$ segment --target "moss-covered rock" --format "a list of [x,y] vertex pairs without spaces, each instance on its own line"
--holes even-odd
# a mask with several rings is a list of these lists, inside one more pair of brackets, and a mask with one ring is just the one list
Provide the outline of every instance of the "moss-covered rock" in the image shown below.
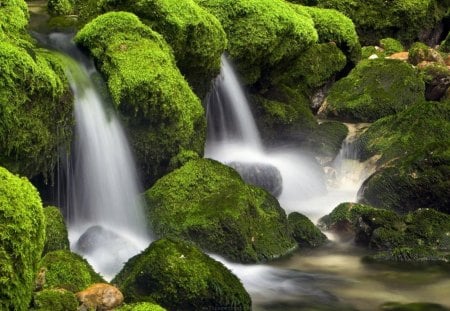
[[318,128],[314,131],[310,135],[304,145],[318,156],[323,157],[327,157],[332,159],[337,156],[341,148],[343,142],[347,136],[349,131],[346,125],[342,123],[334,121],[327,121],[319,124]]
[[430,207],[449,213],[450,199],[448,190],[450,177],[450,115],[450,100],[441,102],[423,102],[412,106],[399,114],[381,119],[370,126],[368,130],[361,135],[359,142],[364,158],[377,154],[382,156],[379,161],[381,168],[364,183],[360,191],[361,200],[375,206],[390,208],[402,212],[414,210],[420,207]]
[[130,259],[119,274],[114,278],[113,283],[117,284],[124,294],[126,302],[148,301],[157,303],[170,310],[200,310],[204,308],[216,308],[246,310],[251,310],[251,300],[238,278],[231,273],[226,267],[204,254],[195,246],[189,242],[170,239],[162,239],[152,243],[146,250]]
[[42,203],[37,191],[27,179],[13,175],[4,168],[0,167],[0,310],[27,310],[32,294],[37,266],[43,250],[45,237],[45,224]]
[[47,4],[47,8],[50,15],[54,16],[67,15],[72,14],[74,11],[73,4],[71,0],[48,0]]
[[68,145],[72,136],[72,107],[73,101],[69,86],[63,71],[64,65],[58,55],[42,50],[27,50],[6,42],[0,42],[0,100],[1,104],[0,109],[0,164],[7,168],[12,172],[19,173],[31,178],[39,173],[46,175],[54,169],[58,159],[58,148],[64,145]]
[[218,253],[230,259],[245,262],[263,261],[283,255],[295,246],[290,232],[285,214],[274,197],[260,188],[245,184],[236,171],[215,161],[207,159],[201,159],[188,162],[181,168],[161,178],[146,194],[148,205],[148,217],[154,233],[159,237],[168,236],[175,236],[191,240],[207,251]]
[[0,42],[8,42],[16,44],[23,47],[32,47],[30,37],[27,32],[26,27],[28,23],[29,16],[27,4],[24,0],[5,0],[0,7],[0,29],[2,30],[0,33]]
[[134,14],[123,12],[111,12],[98,17],[86,25],[80,30],[75,38],[76,42],[90,51],[97,63],[101,72],[106,76],[109,89],[113,100],[124,117],[141,172],[148,183],[152,181],[166,173],[170,159],[178,154],[182,149],[191,150],[201,154],[204,147],[206,122],[203,109],[199,100],[192,91],[177,68],[170,48],[163,38],[144,24]]
[[395,39],[391,38],[384,38],[380,40],[380,47],[385,51],[383,52],[387,55],[390,55],[396,53],[404,51],[404,47],[402,44],[402,43]]
[[47,289],[62,288],[72,292],[77,292],[82,290],[95,283],[103,283],[105,282],[100,275],[96,273],[87,261],[79,255],[67,250],[58,250],[46,254],[39,263],[39,272],[37,284],[39,288]]
[[44,208],[44,212],[46,227],[46,236],[44,248],[43,255],[51,251],[60,250],[69,250],[70,246],[68,238],[68,234],[64,219],[60,211],[57,207],[53,207],[49,206],[49,207]]
[[318,0],[318,6],[322,7],[335,9],[343,13],[347,16],[354,22],[361,41],[364,45],[376,44],[377,41],[383,38],[390,37],[397,39],[405,43],[411,43],[419,39],[425,40],[434,27],[438,25],[446,13],[448,6],[444,1],[430,0],[420,0],[416,1],[406,0],[401,0],[393,2],[386,2],[382,0],[371,0],[357,3],[353,0]]
[[306,247],[308,248],[313,247],[317,247],[323,245],[327,240],[326,236],[305,216],[297,212],[292,212],[294,213],[289,214],[288,219],[289,224],[292,229],[294,239],[296,240],[300,247]]
[[77,310],[79,304],[75,294],[67,290],[63,289],[44,289],[44,290],[34,293],[33,306],[31,310],[35,310],[50,311],[48,310],[57,311],[72,311]]
[[450,99],[448,96],[450,87],[450,68],[443,64],[434,62],[436,63],[430,63],[420,68],[423,78],[425,82],[425,96],[426,100],[435,101]]
[[157,304],[148,302],[137,302],[139,303],[129,304],[125,304],[122,306],[118,308],[116,308],[116,311],[166,311],[166,309]]
[[449,260],[449,256],[435,250],[431,248],[423,247],[419,247],[413,246],[411,247],[397,247],[386,251],[380,252],[374,255],[364,257],[363,260],[366,263],[375,263],[398,264],[412,263],[417,264],[426,264],[435,263],[446,264]]
[[380,310],[387,311],[447,311],[450,309],[442,305],[434,303],[419,302],[411,303],[403,303],[390,302],[383,304],[380,309]]
[[422,62],[435,62],[444,63],[443,59],[439,52],[431,48],[425,44],[420,42],[416,42],[409,48],[408,53],[408,62],[414,65],[417,65]]
[[408,106],[419,102],[424,99],[424,82],[420,77],[417,70],[410,65],[399,60],[379,59],[373,60],[363,60],[352,70],[348,76],[335,83],[331,88],[325,104],[320,109],[319,114],[329,117],[337,118],[343,120],[366,122],[371,122],[388,115],[396,113],[403,110]]

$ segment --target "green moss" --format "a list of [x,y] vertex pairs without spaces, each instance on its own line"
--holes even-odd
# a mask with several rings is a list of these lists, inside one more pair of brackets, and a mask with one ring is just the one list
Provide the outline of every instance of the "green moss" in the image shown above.
[[200,157],[197,153],[191,150],[186,150],[182,149],[176,156],[172,157],[169,164],[169,168],[171,171],[175,169],[179,168],[189,161],[192,160],[199,159]]
[[450,89],[450,68],[445,65],[445,63],[432,63],[427,65],[422,68],[420,68],[422,76],[425,82],[425,99],[432,101],[436,101],[450,99],[447,95]]
[[449,309],[445,306],[433,303],[420,302],[410,303],[404,303],[388,302],[390,303],[386,303],[381,306],[381,310],[386,311],[448,311]]
[[5,42],[0,42],[0,83],[1,87],[0,92],[0,144],[0,163],[12,171],[31,177],[41,173],[45,176],[52,171],[58,160],[58,148],[64,145],[68,146],[72,136],[72,103],[73,99],[63,71],[64,65],[58,55],[42,50],[27,50]]
[[443,52],[450,53],[450,32],[449,32],[446,37],[440,44],[439,50]]
[[438,61],[443,62],[442,56],[435,50],[424,44],[420,42],[416,42],[409,48],[408,53],[408,60],[411,64],[416,65],[423,61],[431,62]]
[[45,289],[62,288],[72,292],[77,292],[82,290],[95,283],[105,282],[100,275],[97,274],[85,259],[78,255],[67,250],[59,250],[57,251],[49,252],[42,258],[39,264],[40,273],[45,275],[44,277],[45,283],[40,285]]
[[67,229],[62,215],[59,209],[55,207],[45,207],[44,210],[45,219],[46,227],[46,238],[44,248],[43,255],[51,251],[60,250],[68,250],[70,246],[69,244],[68,235]]
[[199,310],[206,308],[250,310],[251,306],[251,300],[238,278],[231,273],[225,266],[202,253],[199,249],[189,242],[170,239],[162,239],[152,243],[145,251],[129,260],[125,265],[123,269],[113,280],[124,294],[126,302],[146,301],[155,302],[171,310]]
[[0,166],[0,290],[0,310],[27,310],[34,286],[34,278],[38,263],[44,246],[45,234],[45,224],[42,203],[38,193],[28,180],[14,175]]
[[429,264],[434,262],[437,263],[445,263],[448,261],[445,257],[445,255],[434,250],[430,248],[418,247],[396,247],[391,250],[380,252],[372,256],[368,256],[363,260],[369,263],[379,262],[380,263],[425,263]]
[[358,2],[354,0],[318,0],[318,5],[322,7],[335,9],[343,13],[347,16],[354,22],[361,41],[364,45],[369,45],[376,44],[381,38],[391,37],[409,44],[424,36],[427,31],[431,31],[442,19],[446,13],[446,5],[442,1],[432,0],[401,0],[390,3],[380,0],[371,0],[362,2]]
[[8,42],[16,44],[23,47],[31,47],[31,40],[26,30],[28,23],[29,16],[28,9],[26,2],[22,0],[2,0],[0,8],[0,29],[3,31],[0,31],[0,42]]
[[289,224],[293,233],[294,238],[301,247],[317,247],[323,245],[327,240],[326,236],[305,216],[297,212],[292,212],[294,213],[289,214],[288,219]]
[[138,302],[140,303],[130,304],[126,304],[118,308],[115,309],[118,311],[165,311],[166,309],[156,304],[148,302]]
[[345,120],[368,122],[374,121],[384,116],[396,113],[403,110],[408,106],[413,105],[424,99],[424,84],[417,71],[410,65],[399,60],[379,59],[373,60],[363,60],[352,70],[348,76],[340,80],[331,87],[326,103],[321,109],[321,114]]
[[308,138],[304,146],[313,151],[317,155],[325,157],[335,158],[339,152],[341,148],[343,142],[348,134],[348,129],[346,125],[342,123],[333,121],[325,121],[327,122],[320,123],[318,127]]
[[78,301],[74,293],[63,289],[45,289],[34,294],[33,306],[32,310],[37,310],[50,311],[48,310],[57,311],[70,311],[77,310],[78,306]]
[[260,188],[245,184],[236,171],[215,161],[206,159],[200,159],[188,162],[181,168],[161,178],[146,194],[148,205],[148,219],[156,236],[162,237],[167,235],[180,237],[191,240],[206,250],[220,254],[230,259],[246,262],[264,261],[285,254],[295,245],[288,227],[286,216],[276,200],[268,193]]
[[342,203],[337,206],[331,213],[321,218],[319,222],[320,227],[326,230],[330,230],[331,229],[340,223],[348,223],[352,224],[356,222],[357,219],[361,213],[366,212],[374,208],[368,205],[346,202],[348,203]]
[[318,37],[312,20],[308,14],[298,14],[289,3],[279,0],[240,0],[236,1],[218,0],[196,0],[199,4],[219,19],[228,37],[228,44],[227,51],[237,66],[239,72],[243,75],[245,84],[253,84],[261,77],[261,73],[275,68],[280,61],[289,59],[298,55],[305,49],[317,41]]
[[376,56],[380,57],[384,57],[384,53],[379,49],[378,49],[374,46],[365,46],[361,48],[361,59],[366,59],[375,54]]
[[184,149],[189,149],[201,155],[204,147],[206,122],[200,101],[194,94],[176,67],[174,58],[169,47],[162,37],[145,25],[134,14],[122,12],[112,12],[99,16],[79,31],[75,39],[77,43],[90,50],[101,71],[106,77],[113,101],[123,115],[130,134],[131,142],[137,157],[138,163],[147,182],[152,181],[166,173],[170,159]]
[[395,39],[391,38],[385,38],[380,40],[380,47],[384,49],[384,53],[387,55],[389,55],[400,52],[404,51],[404,47],[402,44],[402,43]]
[[49,14],[53,16],[68,15],[72,14],[74,10],[71,0],[48,0],[47,5],[47,7]]

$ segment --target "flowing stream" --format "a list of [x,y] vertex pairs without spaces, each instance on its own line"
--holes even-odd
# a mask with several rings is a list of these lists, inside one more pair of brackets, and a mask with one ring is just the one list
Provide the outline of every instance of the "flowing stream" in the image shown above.
[[146,226],[138,179],[133,157],[123,129],[113,109],[108,109],[107,104],[92,81],[92,77],[97,74],[93,65],[70,41],[69,35],[54,33],[49,36],[50,45],[76,58],[77,61],[67,58],[67,76],[74,94],[74,106],[76,125],[75,145],[72,152],[71,183],[67,187],[68,206],[67,215],[71,248],[85,257],[95,269],[107,279],[111,279],[129,258],[147,247],[150,241]]

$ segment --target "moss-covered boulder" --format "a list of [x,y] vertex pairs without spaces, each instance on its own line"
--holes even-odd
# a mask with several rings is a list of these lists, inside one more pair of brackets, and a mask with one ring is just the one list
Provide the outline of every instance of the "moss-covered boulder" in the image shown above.
[[77,310],[79,304],[75,294],[67,290],[58,288],[56,289],[46,289],[39,291],[34,294],[33,302],[31,310],[35,310],[50,311],[48,310],[57,311],[72,311]]
[[97,274],[86,260],[80,256],[68,250],[58,250],[46,254],[39,263],[39,271],[36,283],[38,288],[47,289],[62,288],[72,292],[77,292],[82,290],[95,283],[103,283],[105,282],[99,274]]
[[340,122],[332,121],[327,121],[319,124],[316,130],[312,132],[310,136],[307,139],[303,146],[304,146],[310,150],[318,156],[333,159],[336,157],[341,149],[343,142],[347,136],[349,132],[348,127],[344,124]]
[[203,109],[199,99],[195,95],[177,68],[170,47],[161,36],[142,23],[134,14],[123,12],[111,12],[98,17],[83,27],[78,33],[75,39],[78,44],[88,49],[96,61],[101,72],[106,76],[108,85],[113,101],[123,115],[140,170],[148,184],[166,173],[170,160],[182,150],[191,150],[201,154],[204,147],[206,122]]
[[31,299],[34,286],[34,278],[44,245],[45,235],[45,224],[42,203],[38,193],[28,180],[12,174],[0,166],[0,310],[27,310]]
[[434,63],[425,64],[425,66],[419,67],[424,79],[426,88],[425,89],[425,96],[426,100],[435,101],[446,100],[450,99],[449,93],[450,87],[450,68],[444,64],[439,63]]
[[148,218],[154,233],[159,237],[168,236],[176,236],[193,241],[205,250],[217,253],[235,261],[248,262],[265,261],[285,254],[296,245],[292,238],[285,214],[274,197],[264,190],[245,184],[237,172],[230,168],[215,161],[207,159],[200,159],[188,162],[181,168],[161,178],[146,194],[148,205]]
[[289,214],[288,219],[289,224],[292,230],[293,236],[295,240],[296,240],[300,247],[312,248],[320,246],[324,244],[327,240],[326,236],[305,216],[297,212],[292,212],[294,213]]
[[433,30],[441,21],[446,14],[449,5],[445,1],[431,0],[421,0],[417,1],[405,0],[401,0],[393,2],[385,2],[382,0],[372,0],[356,3],[352,0],[318,0],[318,6],[322,7],[335,9],[343,13],[347,16],[354,22],[361,41],[364,45],[372,45],[382,38],[391,37],[399,40],[405,43],[410,43],[420,40],[429,40],[429,35]]
[[69,250],[70,246],[68,238],[68,234],[64,219],[59,209],[60,208],[50,206],[45,208],[44,207],[44,212],[46,228],[46,236],[44,248],[43,255],[51,251],[60,250]]
[[367,131],[362,134],[359,141],[363,157],[367,158],[376,154],[381,155],[379,162],[381,168],[364,183],[359,194],[362,201],[376,206],[390,208],[404,213],[422,207],[430,207],[448,213],[450,204],[449,184],[450,176],[450,153],[449,149],[450,143],[450,100],[440,102],[423,102],[412,106],[399,114],[381,119],[370,126]]
[[22,174],[30,178],[40,173],[48,175],[56,165],[58,158],[58,148],[64,145],[68,146],[72,136],[72,109],[73,101],[69,86],[63,71],[64,65],[61,59],[55,54],[42,50],[28,50],[6,42],[0,42],[0,100],[1,104],[0,109],[0,164],[14,172]]
[[381,59],[363,60],[352,70],[348,76],[340,80],[331,87],[326,102],[319,111],[319,115],[355,122],[371,122],[388,115],[394,114],[405,109],[408,106],[419,102],[424,99],[424,82],[420,77],[417,70],[410,65],[399,60]]
[[373,255],[363,257],[363,262],[370,264],[376,263],[387,264],[399,265],[404,264],[414,264],[419,266],[425,264],[448,264],[450,257],[449,255],[438,251],[432,248],[416,246],[409,247],[405,247],[401,246],[390,249],[386,251],[379,252]]
[[405,50],[405,49],[402,43],[397,40],[393,38],[384,38],[380,40],[380,46],[384,51],[385,54],[388,55],[401,52]]
[[23,47],[31,47],[30,37],[27,32],[26,27],[28,24],[29,14],[27,5],[24,0],[5,0],[0,7],[0,29],[2,30],[0,33],[0,42],[8,42],[16,44]]
[[129,304],[125,304],[122,306],[118,308],[116,308],[116,311],[166,311],[166,309],[157,304],[149,302],[139,302],[137,303]]
[[416,42],[409,48],[408,53],[408,62],[414,65],[418,65],[422,62],[437,62],[443,64],[444,62],[443,58],[438,51],[433,49],[425,44],[420,42]]
[[73,13],[74,11],[74,7],[72,1],[73,0],[48,0],[47,5],[48,13],[53,16],[68,15]]
[[126,302],[139,302],[146,301],[155,302],[170,310],[199,310],[206,308],[251,310],[251,300],[238,278],[231,273],[225,266],[209,257],[191,243],[186,241],[170,239],[162,239],[154,242],[143,252],[133,257],[127,262],[122,270],[113,280],[124,294]]

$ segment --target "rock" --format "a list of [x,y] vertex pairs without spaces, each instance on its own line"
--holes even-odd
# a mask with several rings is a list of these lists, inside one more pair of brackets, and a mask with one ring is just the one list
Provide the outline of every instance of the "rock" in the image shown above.
[[287,221],[286,215],[275,198],[266,191],[254,186],[246,184],[235,170],[218,162],[208,159],[200,159],[187,162],[184,166],[158,180],[154,186],[145,193],[148,204],[148,220],[156,237],[173,236],[193,241],[207,251],[219,254],[234,261],[249,262],[267,261],[285,254],[296,246],[291,234]]
[[264,163],[254,163],[240,162],[234,161],[226,164],[235,169],[240,175],[244,181],[252,185],[260,187],[266,190],[274,196],[277,197],[281,194],[282,190],[283,182],[281,174],[278,169],[274,166],[270,164]]
[[444,64],[444,60],[437,50],[431,48],[424,44],[419,42],[416,42],[410,47],[408,55],[408,60],[411,64],[416,65],[417,65],[423,62],[430,62]]
[[129,304],[125,304],[120,307],[115,310],[117,311],[166,311],[166,309],[162,307],[157,304],[148,302],[139,302],[137,303]]
[[395,59],[403,61],[407,61],[409,56],[409,53],[407,52],[398,52],[393,54],[392,54],[387,57],[387,58],[391,59]]
[[312,151],[316,156],[323,158],[323,157],[333,159],[336,157],[341,149],[343,143],[349,132],[349,131],[346,125],[342,123],[333,121],[327,121],[319,124],[318,128],[314,131],[311,134],[303,145],[305,147]]
[[44,212],[46,223],[46,239],[42,256],[51,251],[58,250],[67,250],[70,248],[67,229],[65,224],[64,219],[59,209],[55,207],[49,207],[44,208]]
[[385,38],[380,40],[380,46],[384,51],[385,55],[389,56],[390,55],[401,53],[404,51],[404,47],[403,47],[402,43],[395,39],[391,38]]
[[77,310],[78,306],[78,302],[75,294],[69,291],[62,289],[56,288],[58,289],[47,289],[39,291],[34,294],[32,306],[33,306],[32,310],[51,311],[71,311]]
[[251,310],[251,300],[238,278],[231,273],[224,265],[201,252],[199,248],[187,241],[172,239],[161,239],[152,243],[146,250],[128,260],[121,272],[111,281],[119,286],[125,297],[125,302],[155,302],[170,310],[192,310],[215,309]]
[[122,294],[119,289],[114,286],[104,283],[98,283],[90,286],[86,289],[82,291],[76,293],[77,300],[82,304],[81,308],[85,308],[87,310],[91,310],[92,308],[95,310],[112,310],[122,304],[124,298]]
[[294,212],[288,215],[288,222],[292,229],[294,239],[296,240],[300,247],[310,248],[314,248],[323,245],[327,240],[326,236],[305,216],[297,212]]

